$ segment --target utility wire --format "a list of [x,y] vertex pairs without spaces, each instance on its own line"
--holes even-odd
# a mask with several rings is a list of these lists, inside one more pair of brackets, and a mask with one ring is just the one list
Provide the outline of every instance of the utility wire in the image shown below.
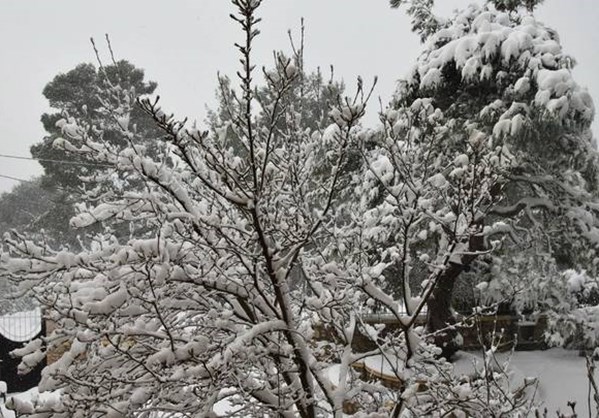
[[36,158],[20,156],[4,154],[0,154],[0,158],[4,158],[22,160],[28,160],[50,162],[60,164],[76,165],[83,166],[92,166],[99,167],[114,168],[114,165],[98,163],[88,162],[90,163],[64,160],[60,160],[41,158]]
[[[8,179],[11,180],[23,183],[28,183],[33,184],[37,182],[34,180],[29,180],[15,177],[7,175],[0,174],[0,178]],[[69,190],[65,188],[58,185],[54,185],[53,188],[55,190],[65,192],[69,192]],[[34,177],[34,179],[38,179],[41,177]]]
[[10,176],[6,175],[0,174],[0,178],[3,178],[20,182],[27,183],[33,183],[33,181]]

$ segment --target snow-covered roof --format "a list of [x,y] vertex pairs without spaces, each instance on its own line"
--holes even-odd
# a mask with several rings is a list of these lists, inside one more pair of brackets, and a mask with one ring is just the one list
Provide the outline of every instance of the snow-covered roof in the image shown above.
[[0,316],[0,335],[14,342],[26,342],[36,337],[41,332],[42,326],[42,317],[40,308],[33,309],[35,310],[14,313]]

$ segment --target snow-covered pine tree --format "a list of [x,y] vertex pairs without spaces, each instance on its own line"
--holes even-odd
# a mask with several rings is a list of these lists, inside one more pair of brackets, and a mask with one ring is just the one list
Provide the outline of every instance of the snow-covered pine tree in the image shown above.
[[[87,185],[83,178],[91,176],[105,168],[85,164],[85,155],[72,155],[69,151],[59,147],[53,142],[58,138],[77,136],[76,132],[72,130],[69,122],[74,119],[83,120],[101,130],[102,140],[110,143],[116,148],[128,146],[128,142],[123,139],[121,133],[121,124],[131,125],[144,139],[144,144],[150,153],[156,154],[156,148],[162,133],[153,123],[150,117],[136,107],[119,109],[114,103],[123,101],[122,91],[131,91],[132,95],[141,95],[152,94],[158,86],[155,82],[144,80],[144,71],[125,60],[116,61],[107,38],[112,60],[110,64],[104,66],[98,54],[98,68],[89,63],[82,63],[65,73],[58,74],[44,87],[43,94],[48,101],[49,106],[56,111],[42,114],[41,121],[48,135],[30,148],[34,158],[40,159],[45,171],[45,175],[42,180],[43,185],[49,187],[57,187],[68,193],[78,193],[80,188]],[[65,157],[65,153],[75,164],[66,165],[60,163]],[[121,94],[121,98],[115,98],[116,94]],[[126,183],[126,179],[120,180]]]
[[[434,236],[430,244],[408,248],[413,257],[432,250],[437,257],[447,256],[447,234],[453,235],[466,246],[451,255],[455,259],[437,277],[428,307],[428,329],[448,354],[455,350],[456,331],[451,328],[444,333],[440,331],[452,323],[451,299],[455,283],[479,256],[495,248],[493,255],[504,257],[503,267],[515,281],[524,282],[528,272],[517,268],[531,265],[526,263],[509,263],[509,257],[526,252],[526,257],[546,258],[568,267],[583,266],[590,269],[596,262],[597,154],[590,129],[594,107],[588,92],[577,85],[572,76],[573,59],[563,52],[557,33],[536,20],[530,11],[539,1],[489,1],[483,6],[470,6],[449,20],[433,19],[439,23],[435,31],[419,31],[425,40],[424,50],[410,76],[399,88],[384,118],[387,128],[379,144],[391,161],[398,155],[394,148],[425,146],[419,155],[428,155],[429,163],[448,164],[455,155],[465,155],[463,169],[456,173],[460,165],[455,163],[443,173],[448,182],[442,195],[449,218],[442,227],[444,233],[438,234],[438,213],[431,211],[428,215],[433,221],[429,227],[421,221],[422,237]],[[405,183],[406,175],[397,169],[381,182],[385,190],[380,200],[385,201],[392,195],[391,190]],[[465,204],[473,208],[470,217],[464,215]],[[390,235],[397,234],[406,226],[401,223]],[[421,185],[428,180],[424,174],[417,177]],[[477,172],[477,164],[484,164],[484,171]],[[423,105],[429,109],[422,119]],[[479,187],[491,180],[485,190]],[[436,270],[438,261],[428,267]],[[481,239],[472,240],[472,232]],[[406,278],[397,277],[401,284]]]

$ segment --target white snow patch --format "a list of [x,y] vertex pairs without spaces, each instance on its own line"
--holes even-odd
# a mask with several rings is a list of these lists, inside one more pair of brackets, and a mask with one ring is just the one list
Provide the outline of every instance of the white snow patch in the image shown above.
[[[39,392],[38,388],[33,388],[25,392],[9,394],[6,397],[6,404],[12,399],[12,403],[16,405],[25,405],[38,400],[42,402],[54,402],[58,401],[60,394],[57,392]],[[7,408],[0,398],[0,417],[5,418],[15,418],[15,413],[11,410],[7,409]]]
[[[584,417],[588,416],[587,399],[588,382],[584,357],[579,356],[577,351],[567,350],[560,348],[555,348],[543,351],[516,351],[511,359],[510,366],[512,373],[511,383],[521,383],[525,377],[540,378],[536,400],[543,402],[550,416],[555,416],[557,410],[567,412],[567,401],[576,401],[576,410],[579,416]],[[454,364],[454,373],[459,374],[468,374],[473,372],[473,360],[478,361],[480,367],[483,358],[478,354],[460,352]],[[510,353],[500,353],[495,355],[500,363],[505,361]],[[595,377],[599,380],[599,371],[595,370]]]

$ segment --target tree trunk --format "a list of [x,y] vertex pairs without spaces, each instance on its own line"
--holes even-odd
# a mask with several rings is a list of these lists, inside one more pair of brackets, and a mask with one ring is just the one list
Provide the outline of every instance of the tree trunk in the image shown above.
[[438,279],[437,283],[427,303],[427,331],[432,334],[432,342],[438,347],[442,349],[442,356],[449,360],[454,353],[462,346],[459,331],[454,327],[456,320],[452,310],[452,296],[455,282],[459,275],[464,269],[464,265],[450,263]]
[[455,283],[461,273],[469,268],[470,264],[477,258],[477,252],[485,250],[484,239],[481,235],[474,235],[470,237],[468,252],[460,257],[461,263],[449,262],[446,268],[439,276],[435,287],[427,303],[427,331],[432,334],[432,342],[438,347],[442,349],[442,356],[449,360],[455,352],[461,348],[463,341],[459,331],[455,328],[456,320],[452,310],[452,300]]

